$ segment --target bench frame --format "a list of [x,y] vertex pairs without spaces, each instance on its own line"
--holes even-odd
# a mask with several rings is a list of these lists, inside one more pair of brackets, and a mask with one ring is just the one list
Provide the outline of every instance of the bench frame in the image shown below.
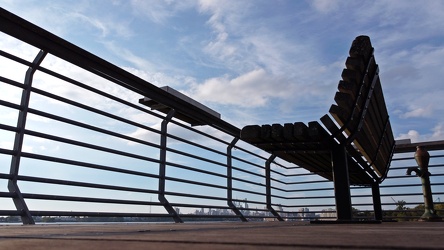
[[[375,220],[382,220],[382,209],[380,197],[379,184],[386,178],[395,147],[395,142],[391,128],[389,117],[382,92],[379,76],[379,69],[374,56],[374,50],[371,46],[370,38],[366,36],[359,36],[353,42],[346,63],[347,68],[342,73],[343,79],[338,86],[339,91],[334,98],[339,106],[333,105],[330,109],[330,113],[335,119],[337,123],[342,125],[337,131],[324,116],[321,120],[332,134],[332,138],[340,143],[332,146],[332,163],[337,213],[338,220],[352,220],[352,212],[347,154],[354,154],[353,159],[357,161],[365,157],[367,164],[359,163],[364,169],[375,181],[371,184],[375,216]],[[356,80],[349,76],[356,72],[361,76],[358,83],[358,89],[355,93],[343,90],[341,85],[350,85],[350,81]],[[352,99],[354,101],[346,120],[338,114],[347,107]],[[356,66],[364,62],[364,67]]]

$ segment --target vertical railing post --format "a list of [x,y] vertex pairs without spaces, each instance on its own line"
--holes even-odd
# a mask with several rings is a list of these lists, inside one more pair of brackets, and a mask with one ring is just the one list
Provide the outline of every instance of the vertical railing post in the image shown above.
[[352,220],[352,210],[350,189],[348,168],[347,155],[346,148],[342,145],[336,145],[332,147],[332,153],[331,151],[333,173],[334,187],[335,197],[337,216],[337,220]]
[[268,159],[266,162],[265,166],[266,168],[266,200],[267,208],[279,221],[283,221],[283,218],[276,212],[272,206],[271,191],[271,164],[274,160],[276,157],[277,156],[272,154]]
[[175,113],[175,109],[171,109],[161,124],[160,147],[160,155],[159,160],[160,158],[159,169],[159,190],[158,198],[160,202],[172,217],[176,223],[183,223],[182,219],[179,216],[175,210],[168,201],[165,197],[165,188],[166,166],[167,140],[167,130],[168,124],[171,120]]
[[382,207],[380,193],[379,184],[378,182],[374,182],[372,186],[372,194],[374,210],[374,214],[375,220],[382,221],[383,217],[382,212]]
[[234,138],[227,148],[227,204],[231,209],[243,222],[247,222],[248,221],[244,216],[234,204],[233,202],[232,191],[232,150],[236,143],[238,142],[239,138]]
[[10,170],[10,174],[13,178],[8,181],[8,188],[9,192],[13,194],[13,201],[18,212],[20,212],[23,224],[35,224],[35,223],[19,188],[17,183],[22,151],[27,117],[29,106],[31,91],[32,83],[34,74],[38,67],[44,59],[47,53],[47,52],[41,50],[37,55],[32,63],[32,66],[29,67],[25,75],[24,86],[22,93],[21,101],[20,106],[21,110],[19,112],[17,124],[17,131],[15,135],[13,150],[14,153],[11,160]]

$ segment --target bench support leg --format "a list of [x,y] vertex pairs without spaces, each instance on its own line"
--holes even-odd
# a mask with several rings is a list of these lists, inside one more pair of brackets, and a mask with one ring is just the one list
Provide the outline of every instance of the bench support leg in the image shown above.
[[333,173],[334,187],[336,206],[337,216],[337,220],[352,220],[352,210],[350,190],[349,177],[348,172],[347,153],[344,146],[340,145],[333,146],[332,155],[332,163]]
[[374,183],[372,186],[372,194],[374,209],[375,220],[383,221],[382,220],[382,206],[381,202],[379,185],[378,183]]

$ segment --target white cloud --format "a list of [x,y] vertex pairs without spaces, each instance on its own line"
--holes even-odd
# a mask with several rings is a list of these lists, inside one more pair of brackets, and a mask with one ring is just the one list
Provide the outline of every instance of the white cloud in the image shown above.
[[430,139],[434,141],[437,140],[443,140],[444,138],[444,122],[442,122],[438,124],[433,128],[433,133]]
[[427,107],[420,107],[414,108],[411,110],[405,113],[400,116],[402,118],[416,118],[425,117],[429,117],[433,114],[433,110],[432,105],[428,105]]
[[400,134],[397,138],[396,136],[396,140],[409,139],[411,139],[412,143],[417,142],[421,140],[420,138],[422,137],[419,133],[418,131],[414,130],[410,130],[405,134]]
[[431,129],[431,133],[426,133],[422,134],[419,132],[415,130],[410,130],[406,133],[405,134],[401,134],[395,138],[398,140],[403,139],[410,139],[413,143],[417,142],[430,141],[435,141],[444,140],[444,122],[441,122],[437,124]]
[[267,103],[267,99],[281,92],[276,91],[270,78],[267,74],[264,69],[256,69],[235,78],[231,79],[227,76],[208,79],[202,84],[193,86],[190,95],[199,100],[224,104],[237,105],[243,107],[254,107],[263,106]]

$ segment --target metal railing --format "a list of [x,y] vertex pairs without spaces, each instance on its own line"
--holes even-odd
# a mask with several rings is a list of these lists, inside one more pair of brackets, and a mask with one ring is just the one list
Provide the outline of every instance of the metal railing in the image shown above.
[[[0,13],[0,35],[14,45],[0,51],[0,215],[4,219],[19,216],[24,224],[30,224],[55,218],[65,221],[83,221],[98,217],[123,221],[171,221],[178,222],[198,220],[307,220],[321,217],[327,219],[335,218],[334,192],[332,183],[297,166],[285,162],[240,140],[238,128],[223,120],[202,112],[193,105],[94,55],[85,51],[2,9]],[[408,207],[422,204],[421,184],[418,179],[405,175],[406,167],[415,166],[412,149],[407,153],[396,153],[388,177],[380,187],[384,212],[396,211],[397,201],[403,200]],[[436,199],[444,193],[444,154],[444,142],[431,153],[432,188]],[[361,213],[372,212],[371,187],[352,187],[352,204]],[[152,110],[139,103],[141,97],[148,97],[171,108],[167,114]],[[186,114],[206,125],[193,127],[175,117],[176,113]]]

